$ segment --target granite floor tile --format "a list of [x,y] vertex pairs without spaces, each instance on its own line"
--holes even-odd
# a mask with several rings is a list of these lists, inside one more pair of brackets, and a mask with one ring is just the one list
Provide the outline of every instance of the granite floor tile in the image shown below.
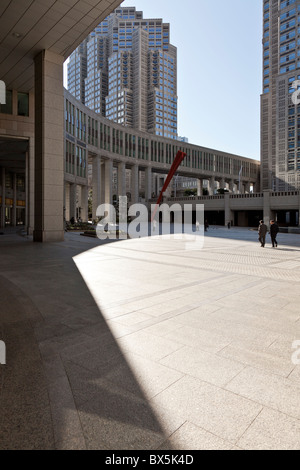
[[233,443],[240,438],[263,408],[261,405],[236,394],[225,390],[192,377],[184,377],[166,390],[152,399],[150,403],[159,413],[161,409],[169,412],[170,414],[177,413],[193,424],[200,427],[209,432],[218,436],[225,441],[232,441]]
[[145,333],[141,331],[123,337],[118,340],[118,344],[121,349],[123,353],[128,352],[139,354],[144,357],[156,361],[158,361],[163,358],[175,351],[182,349],[182,344],[172,341],[167,340],[161,341],[155,336],[150,334]]
[[219,356],[229,358],[237,361],[249,366],[252,366],[261,370],[268,371],[275,374],[280,375],[284,377],[288,377],[294,369],[294,366],[291,361],[291,357],[284,358],[276,355],[270,348],[268,349],[247,348],[246,346],[242,347],[238,347],[232,345],[225,347],[221,352],[220,350]]
[[300,418],[300,385],[294,383],[290,380],[252,367],[247,367],[226,386],[226,389],[235,393],[240,396],[247,398],[263,405],[284,413],[299,420]]
[[220,387],[225,385],[245,368],[245,365],[237,361],[226,359],[214,354],[208,353],[199,349],[193,348],[185,347],[171,354],[159,362],[161,364],[188,376],[195,377],[209,383],[220,386]]
[[264,408],[260,414],[241,438],[236,444],[246,450],[299,450],[300,446],[300,421],[292,418],[275,410]]
[[215,435],[189,422],[185,422],[183,426],[170,437],[158,450],[180,449],[185,451],[189,450],[200,451],[198,450],[207,451],[213,451],[232,450],[234,446],[231,442],[227,442]]

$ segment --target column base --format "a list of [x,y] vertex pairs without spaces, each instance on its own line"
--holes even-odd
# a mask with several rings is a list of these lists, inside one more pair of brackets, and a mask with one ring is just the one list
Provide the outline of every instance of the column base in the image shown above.
[[34,230],[33,233],[33,241],[42,243],[47,242],[60,242],[64,241],[64,231],[46,231]]

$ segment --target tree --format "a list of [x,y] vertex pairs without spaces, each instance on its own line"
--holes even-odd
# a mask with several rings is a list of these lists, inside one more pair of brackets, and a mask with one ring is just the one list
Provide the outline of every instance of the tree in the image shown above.
[[220,188],[222,189],[218,189],[218,194],[223,195],[226,193],[230,192],[226,189]]
[[197,189],[186,189],[184,193],[185,197],[193,196],[197,196]]

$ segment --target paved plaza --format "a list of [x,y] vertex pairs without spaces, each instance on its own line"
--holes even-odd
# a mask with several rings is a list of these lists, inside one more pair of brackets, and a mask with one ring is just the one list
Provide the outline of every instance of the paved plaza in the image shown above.
[[68,233],[63,243],[35,244],[20,234],[0,235],[0,337],[7,345],[7,366],[0,365],[0,449],[101,449],[105,450],[300,449],[300,365],[296,365],[295,358],[300,360],[293,343],[300,340],[300,235],[279,234],[279,249],[271,249],[270,238],[265,249],[260,248],[257,232],[246,229],[211,228],[206,235],[203,249],[188,249],[184,241],[157,238],[106,243]]

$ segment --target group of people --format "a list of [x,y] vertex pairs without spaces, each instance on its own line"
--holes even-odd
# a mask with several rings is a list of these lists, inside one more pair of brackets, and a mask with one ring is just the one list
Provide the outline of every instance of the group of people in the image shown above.
[[[277,224],[274,220],[270,220],[270,229],[269,233],[271,237],[272,246],[273,248],[277,248],[278,247],[277,236],[279,232],[279,228]],[[261,247],[265,248],[266,240],[266,236],[268,232],[268,228],[264,221],[260,221],[260,224],[258,230],[259,236],[259,240],[261,244]]]

